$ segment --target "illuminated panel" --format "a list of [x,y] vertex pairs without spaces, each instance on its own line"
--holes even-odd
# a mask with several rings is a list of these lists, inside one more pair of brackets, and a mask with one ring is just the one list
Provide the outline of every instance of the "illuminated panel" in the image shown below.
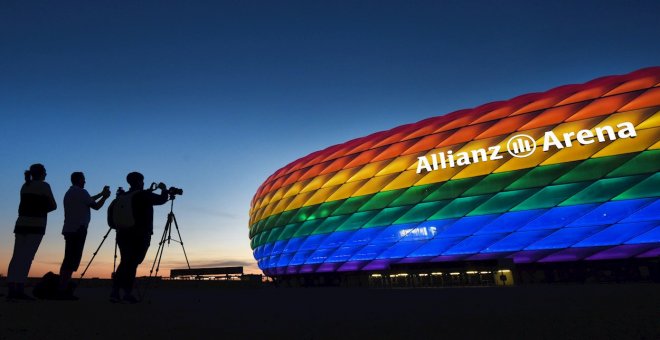
[[517,263],[614,259],[657,256],[660,240],[660,66],[623,75],[600,78],[584,84],[563,86],[543,93],[535,93],[423,120],[332,146],[299,159],[276,171],[260,186],[251,203],[249,225],[250,243],[259,266],[267,275],[387,269],[391,264],[492,258],[508,258]]

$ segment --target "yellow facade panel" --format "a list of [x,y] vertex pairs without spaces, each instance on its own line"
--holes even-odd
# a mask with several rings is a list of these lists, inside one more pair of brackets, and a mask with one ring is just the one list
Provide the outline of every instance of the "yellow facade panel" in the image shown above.
[[[605,118],[602,117],[592,118],[586,119],[565,123],[558,125],[551,130],[557,137],[558,139],[562,140],[564,139],[563,134],[566,133],[572,133],[571,139],[575,140],[575,133],[581,130],[594,128],[600,122]],[[544,133],[537,139],[537,145],[543,145]]]
[[274,202],[278,201],[283,197],[285,190],[284,188],[280,188],[278,189],[277,189],[271,198],[271,200],[269,204],[271,204]]
[[655,110],[642,109],[640,110],[636,110],[617,113],[609,116],[598,124],[597,127],[610,126],[616,129],[616,126],[624,122],[629,122],[636,126],[637,126],[649,118],[653,114]]
[[275,191],[268,193],[267,195],[263,197],[260,204],[260,208],[263,208],[267,206],[271,201],[272,196],[275,194]]
[[587,145],[581,145],[574,141],[571,147],[565,147],[554,154],[545,161],[540,164],[543,165],[547,165],[568,162],[582,160],[589,158],[597,152],[607,146],[608,142],[599,143],[597,142]]
[[282,199],[276,204],[276,205],[274,209],[271,211],[270,215],[273,215],[281,213],[283,210],[284,212],[286,208],[289,204],[294,198],[295,197],[290,197]]
[[401,156],[395,159],[381,170],[374,176],[378,176],[395,173],[400,173],[404,171],[410,167],[410,164],[414,163],[416,164],[418,157],[426,155],[424,153],[417,153],[403,156]]
[[339,187],[340,186],[337,186],[333,187],[329,187],[320,189],[316,191],[312,197],[310,197],[308,201],[303,204],[303,206],[306,206],[319,204],[325,202],[329,196],[330,197]]
[[550,157],[557,151],[553,150],[550,150],[546,152],[542,152],[542,146],[538,146],[534,153],[526,157],[518,158],[520,157],[510,157],[507,151],[503,151],[509,156],[508,160],[493,172],[496,173],[511,171],[530,168],[537,166]]
[[285,193],[283,197],[289,197],[297,194],[313,179],[308,179],[303,181],[297,182],[295,182],[288,186],[288,190]]
[[498,145],[508,137],[505,135],[502,135],[494,137],[479,140],[475,140],[465,144],[458,150],[452,153],[457,154],[461,152],[465,152],[469,153],[474,150],[483,149],[488,150],[488,148],[492,146]]
[[255,209],[251,215],[251,219],[253,220],[253,223],[257,223],[256,222],[263,209]]
[[265,206],[262,211],[261,215],[260,215],[258,220],[261,220],[266,218],[272,214],[272,212],[276,206],[276,204],[272,204]]
[[[430,150],[427,152],[422,153],[418,155],[418,157],[425,156],[430,160],[432,154],[437,154],[441,152],[447,153],[447,151],[460,149],[461,147],[465,145],[465,143],[461,143],[453,146],[447,146]],[[418,163],[417,159],[410,164],[406,170],[416,170],[418,165]]]
[[295,196],[294,197],[294,198],[290,203],[285,209],[285,211],[295,209],[302,207],[305,202],[309,200],[309,198],[316,192],[312,191],[308,191],[310,192],[301,193]]
[[346,183],[342,184],[339,189],[332,194],[326,201],[332,201],[344,199],[351,197],[353,193],[354,193],[369,180],[364,179],[363,180]]
[[256,205],[254,205],[258,208],[262,208],[266,206],[270,201],[271,198],[274,193],[275,192],[269,192],[269,193],[263,196],[258,200]]
[[384,160],[379,162],[369,163],[365,165],[353,176],[347,182],[357,181],[363,179],[367,179],[373,177],[381,170],[389,164],[392,160]]
[[263,196],[262,198],[256,199],[252,205],[251,209],[255,212],[259,209],[261,208]]
[[491,173],[498,168],[503,165],[510,156],[509,156],[507,152],[506,157],[503,153],[503,159],[474,163],[465,167],[461,168],[461,171],[456,174],[452,179],[458,179],[474,177],[490,174]]
[[414,184],[415,186],[435,183],[444,182],[451,178],[461,170],[458,168],[446,168],[444,169],[440,169],[435,171],[427,172],[428,173],[423,172],[418,175],[420,179]]
[[334,174],[326,174],[313,178],[300,192],[302,193],[316,190],[322,187]]
[[618,139],[612,142],[594,155],[593,156],[594,158],[642,151],[646,149],[660,139],[660,127],[647,129],[636,131],[638,135],[634,138],[630,138]]
[[323,188],[342,184],[347,182],[351,177],[355,175],[359,170],[358,168],[349,168],[351,169],[346,169],[333,173],[334,175],[321,187]]
[[397,176],[396,174],[391,174],[387,175],[375,177],[370,179],[359,189],[353,194],[350,196],[352,197],[364,195],[371,194],[378,192]]
[[649,118],[637,126],[636,125],[636,129],[644,129],[656,127],[660,126],[660,111],[658,111]]
[[416,172],[416,170],[409,170],[401,173],[392,181],[381,190],[382,191],[393,190],[412,186],[415,182],[419,180],[419,176]]

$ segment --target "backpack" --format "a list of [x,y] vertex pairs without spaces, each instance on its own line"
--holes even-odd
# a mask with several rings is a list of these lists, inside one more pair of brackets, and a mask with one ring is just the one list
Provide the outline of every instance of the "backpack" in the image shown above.
[[112,201],[108,209],[108,225],[114,229],[129,229],[135,226],[135,221],[133,207],[133,197],[138,191],[131,192],[121,195]]
[[[33,289],[33,294],[36,298],[41,299],[58,299],[62,292],[59,292],[60,276],[51,272],[46,273],[39,282],[37,282]],[[69,282],[65,292],[63,292],[67,295],[72,295],[75,289],[75,285],[73,282]]]

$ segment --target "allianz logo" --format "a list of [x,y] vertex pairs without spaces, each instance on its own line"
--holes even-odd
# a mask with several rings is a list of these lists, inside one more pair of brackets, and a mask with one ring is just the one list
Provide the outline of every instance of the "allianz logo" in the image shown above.
[[[592,129],[585,129],[574,132],[567,132],[558,136],[552,131],[545,131],[541,148],[543,152],[547,152],[553,148],[557,150],[574,147],[576,145],[587,145],[620,139],[633,138],[637,136],[634,126],[631,122],[623,122],[613,127],[608,125]],[[418,157],[416,173],[429,172],[441,169],[460,167],[476,163],[504,159],[503,152],[500,145],[490,146],[490,147],[455,153],[451,150]],[[536,140],[531,136],[524,134],[518,134],[509,138],[506,144],[508,153],[513,157],[522,158],[532,155],[537,149]]]

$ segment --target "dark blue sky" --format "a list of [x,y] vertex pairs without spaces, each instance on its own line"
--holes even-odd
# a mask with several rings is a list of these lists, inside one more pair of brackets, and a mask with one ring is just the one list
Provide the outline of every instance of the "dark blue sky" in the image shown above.
[[[185,194],[178,204],[180,222],[185,223],[191,259],[209,263],[224,261],[251,262],[247,236],[247,213],[252,195],[265,178],[284,164],[318,149],[384,129],[465,108],[570,83],[581,83],[600,76],[625,73],[660,63],[660,1],[396,1],[79,1],[0,1],[0,147],[0,198],[1,234],[11,235],[23,170],[36,161],[47,165],[51,185],[60,203],[71,171],[86,171],[90,193],[105,184],[125,187],[124,174],[135,169],[144,172],[147,181],[161,181],[184,188]],[[61,256],[61,208],[50,217],[47,236],[36,259],[49,266],[46,256]],[[10,253],[12,237],[0,237],[0,273]],[[104,231],[103,214],[97,213],[91,222],[99,236]],[[179,259],[174,252],[171,264]]]

